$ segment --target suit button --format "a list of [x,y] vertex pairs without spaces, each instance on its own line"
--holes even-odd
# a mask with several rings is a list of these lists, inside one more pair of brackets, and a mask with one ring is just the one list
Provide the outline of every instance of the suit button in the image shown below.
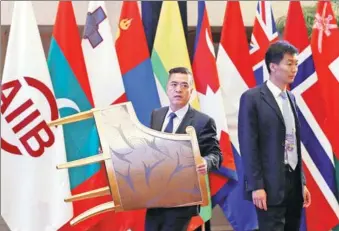
[[285,142],[283,142],[282,144],[283,148],[285,146]]

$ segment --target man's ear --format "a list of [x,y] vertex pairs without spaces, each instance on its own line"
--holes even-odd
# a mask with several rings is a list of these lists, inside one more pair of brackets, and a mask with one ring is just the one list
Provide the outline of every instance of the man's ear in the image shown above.
[[273,74],[276,70],[277,66],[275,63],[271,63],[269,64],[271,72],[273,72]]

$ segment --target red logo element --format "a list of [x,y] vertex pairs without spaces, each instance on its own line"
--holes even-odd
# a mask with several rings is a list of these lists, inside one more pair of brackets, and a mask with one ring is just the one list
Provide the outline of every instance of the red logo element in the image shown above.
[[[36,120],[40,121],[37,125],[18,138],[18,139],[31,157],[40,157],[44,152],[45,148],[51,147],[55,140],[54,134],[53,133],[37,109],[32,112],[23,118],[16,124],[12,123],[14,119],[25,114],[24,112],[28,109],[33,106],[34,103],[27,94],[27,100],[15,105],[15,109],[5,116],[4,114],[11,104],[14,101],[22,86],[19,80],[13,80],[2,85],[1,104],[1,112],[7,122],[15,134],[19,136],[18,133],[33,121]],[[28,85],[29,86],[36,89],[42,93],[50,106],[51,114],[51,120],[54,120],[58,118],[58,108],[53,94],[45,84],[31,77],[24,77]],[[18,155],[22,155],[22,154],[18,147],[6,141],[2,135],[1,139],[2,149],[10,153]],[[7,96],[4,95],[4,91],[9,92]],[[41,132],[45,133],[45,136],[41,137]],[[28,142],[33,140],[36,142]],[[32,143],[35,143],[34,147]],[[38,144],[37,149],[36,144]]]

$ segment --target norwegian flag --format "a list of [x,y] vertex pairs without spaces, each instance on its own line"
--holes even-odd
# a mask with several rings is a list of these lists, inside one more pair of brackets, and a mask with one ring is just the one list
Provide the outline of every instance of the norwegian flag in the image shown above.
[[278,40],[278,35],[270,1],[258,1],[257,5],[256,16],[254,22],[253,30],[251,39],[250,50],[251,63],[253,68],[257,85],[262,83],[268,79],[268,71],[264,61],[265,53],[268,48],[270,44]]
[[[311,48],[308,41],[307,31],[300,3],[299,1],[292,1],[289,6],[288,15],[284,34],[284,38],[298,48],[299,52],[299,69],[294,82],[291,86],[292,91],[296,98],[298,106],[298,113],[301,126],[302,155],[304,172],[306,177],[307,185],[313,199],[310,207],[306,209],[306,219],[301,226],[301,230],[330,230],[339,223],[339,205],[336,196],[335,172],[333,154],[332,148],[329,140],[321,124],[321,119],[317,115],[323,115],[326,110],[326,102],[319,103],[323,100],[320,96],[321,88],[321,78],[316,74],[313,59]],[[337,105],[339,105],[339,94],[337,97]]]

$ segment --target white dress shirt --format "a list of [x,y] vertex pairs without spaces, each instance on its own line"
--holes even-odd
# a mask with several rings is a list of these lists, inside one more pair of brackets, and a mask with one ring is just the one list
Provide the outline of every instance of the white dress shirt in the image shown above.
[[[187,112],[189,108],[189,104],[187,104],[187,105],[180,109],[175,112],[176,116],[173,120],[173,133],[175,133],[183,119]],[[163,122],[162,130],[160,131],[164,131],[168,123],[170,118],[169,115],[173,112],[169,106],[169,109],[165,117],[164,124]]]
[[[280,94],[282,91],[280,88],[275,85],[272,81],[268,80],[267,81],[267,86],[272,93],[280,109],[281,113],[283,113],[282,106],[283,100],[281,96],[280,95]],[[292,111],[292,109],[290,103],[289,104],[290,111]],[[286,91],[285,89],[284,91]]]
[[[282,114],[283,114],[283,100],[281,96],[280,95],[282,91],[281,89],[274,84],[269,80],[267,80],[267,86],[272,93],[280,109]],[[285,164],[290,164],[294,170],[296,164],[298,163],[297,151],[295,147],[293,151],[286,151],[285,149]],[[294,124],[291,126],[295,129],[292,130],[292,134],[294,135],[294,139],[296,143],[296,136],[295,131],[296,133],[295,126],[295,120],[294,116],[291,116],[292,121],[290,121]],[[290,115],[293,115],[293,113],[290,101],[287,99],[289,103],[288,104],[289,111]],[[290,158],[290,162],[289,160]]]

